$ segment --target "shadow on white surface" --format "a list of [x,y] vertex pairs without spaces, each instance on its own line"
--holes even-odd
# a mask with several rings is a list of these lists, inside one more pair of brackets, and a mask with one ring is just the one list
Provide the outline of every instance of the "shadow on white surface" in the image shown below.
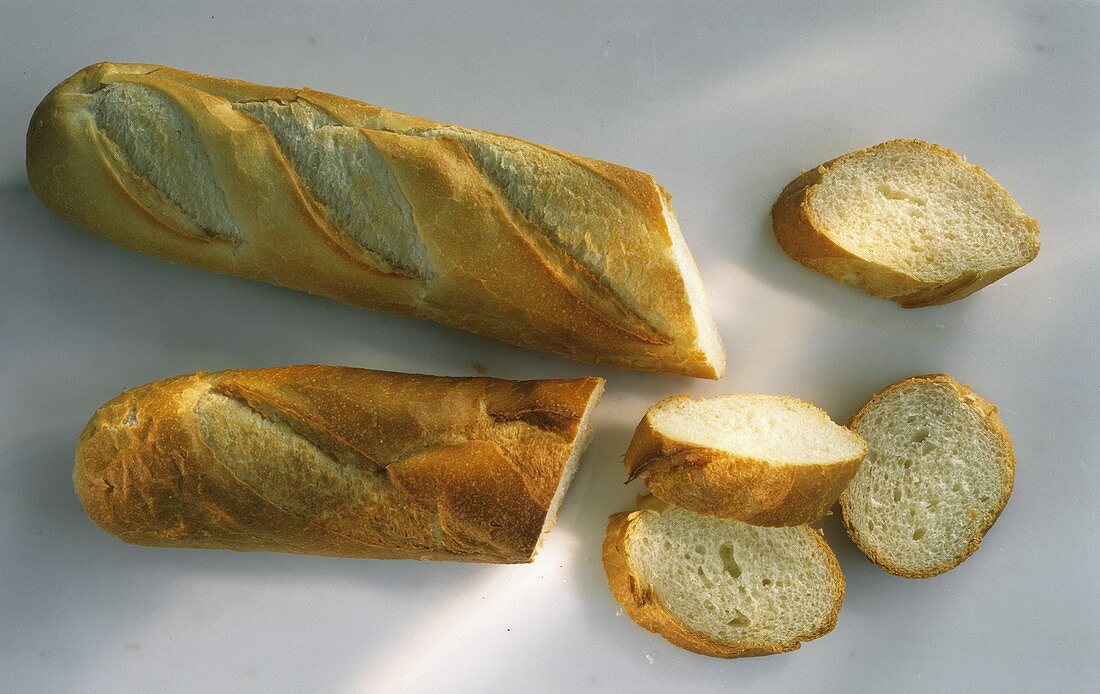
[[[53,691],[86,691],[87,683],[109,681],[120,646],[115,640],[99,641],[97,633],[124,634],[126,652],[169,642],[180,648],[233,620],[233,613],[257,607],[251,593],[274,589],[288,596],[283,611],[308,620],[311,607],[310,586],[325,585],[328,592],[346,592],[382,606],[400,596],[402,600],[443,606],[461,596],[455,606],[469,610],[468,595],[513,568],[454,563],[352,560],[275,554],[143,547],[128,545],[100,530],[84,515],[71,483],[73,442],[66,431],[6,442],[0,448],[0,459],[8,461],[3,482],[21,490],[20,498],[4,510],[3,542],[5,567],[20,567],[20,573],[6,578],[4,621],[24,625],[20,643],[4,644],[51,669]],[[351,648],[337,660],[344,660],[350,677],[364,666],[381,666],[361,654],[382,655],[381,648]],[[268,637],[308,639],[315,627],[305,622]],[[164,624],[191,623],[189,633],[166,633]],[[34,645],[55,639],[67,644],[62,652]],[[368,644],[370,639],[350,629],[347,638]]]

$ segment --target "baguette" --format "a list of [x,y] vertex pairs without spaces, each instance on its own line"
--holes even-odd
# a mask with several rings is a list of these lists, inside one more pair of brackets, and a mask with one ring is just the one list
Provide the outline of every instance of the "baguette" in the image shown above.
[[766,526],[793,526],[816,521],[830,509],[857,470],[867,449],[859,435],[834,423],[822,409],[792,397],[768,395],[732,395],[696,400],[683,395],[667,398],[649,409],[637,428],[623,460],[631,479],[641,476],[651,492],[660,499],[701,514]]
[[719,520],[651,501],[636,511],[611,516],[603,547],[603,563],[612,594],[634,622],[680,647],[705,655],[726,658],[775,654],[799,649],[801,643],[829,633],[835,626],[844,595],[845,581],[835,556],[819,532],[807,526],[764,528],[727,520]]
[[83,69],[56,87],[35,110],[26,138],[29,182],[44,203],[74,224],[121,245],[173,261],[320,294],[358,306],[425,318],[517,345],[615,366],[712,378],[724,373],[724,354],[693,259],[677,225],[668,194],[647,174],[504,136],[439,123],[312,90],[269,87],[142,64],[102,63]]
[[1039,252],[1039,229],[1035,220],[1025,214],[1004,188],[980,168],[950,150],[918,140],[894,140],[839,157],[802,174],[786,186],[772,209],[773,230],[779,243],[790,256],[810,268],[908,308],[948,303],[965,297],[1030,262]]
[[909,578],[928,578],[954,568],[978,549],[986,532],[992,527],[1012,493],[1015,459],[1011,440],[996,407],[947,374],[911,377],[889,387],[861,408],[851,419],[850,425],[866,439],[869,449],[868,457],[841,498],[842,519],[851,539],[870,559],[892,574]]
[[428,559],[504,563],[531,562],[541,538],[551,528],[589,433],[589,418],[603,391],[602,378],[516,382],[487,378],[448,378],[326,366],[292,366],[270,369],[186,375],[154,382],[125,392],[99,408],[84,429],[77,446],[73,484],[87,514],[105,530],[132,544],[287,552],[347,557]]

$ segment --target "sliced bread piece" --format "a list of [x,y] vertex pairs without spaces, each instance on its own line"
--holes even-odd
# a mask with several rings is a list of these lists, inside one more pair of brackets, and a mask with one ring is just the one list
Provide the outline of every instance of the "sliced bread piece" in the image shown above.
[[873,398],[852,417],[850,424],[867,442],[869,451],[865,461],[840,499],[844,523],[851,538],[870,559],[891,573],[908,578],[932,577],[953,568],[978,549],[982,539],[1006,505],[1012,490],[1015,462],[1011,440],[994,406],[946,374],[911,377],[891,386]]
[[706,655],[726,658],[774,654],[798,649],[801,642],[818,638],[834,628],[844,595],[844,579],[835,557],[819,532],[809,527],[763,528],[735,521],[716,519],[657,502],[635,511],[611,516],[603,547],[603,563],[612,594],[636,623],[683,648]]
[[786,252],[807,267],[908,307],[942,304],[961,299],[1031,261],[1039,251],[1039,230],[1036,221],[1025,214],[1004,188],[979,167],[946,148],[916,140],[894,140],[836,158],[805,173],[787,185],[772,209],[773,231]]
[[834,423],[822,409],[796,398],[772,395],[727,395],[704,400],[682,395],[665,399],[649,409],[636,430],[623,461],[632,480],[640,475],[652,493],[662,500],[702,514],[767,526],[790,526],[811,522],[826,514],[855,473],[867,449],[863,441],[850,430]]

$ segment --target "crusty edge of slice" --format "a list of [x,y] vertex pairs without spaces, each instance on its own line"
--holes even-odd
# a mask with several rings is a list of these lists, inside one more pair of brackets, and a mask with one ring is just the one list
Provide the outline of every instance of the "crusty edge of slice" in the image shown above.
[[626,548],[628,538],[636,522],[644,513],[657,513],[649,508],[611,515],[601,552],[606,576],[611,593],[630,618],[640,626],[659,635],[675,645],[698,654],[722,658],[734,658],[777,654],[799,649],[802,642],[818,638],[832,631],[835,627],[845,592],[845,580],[834,554],[820,533],[807,526],[804,528],[825,551],[825,556],[830,566],[830,573],[837,586],[837,599],[826,623],[820,628],[784,642],[749,642],[735,643],[718,641],[685,625],[661,602],[654,589],[632,568]]
[[910,377],[894,383],[875,395],[850,418],[849,425],[854,431],[867,410],[877,404],[894,390],[916,381],[922,381],[928,384],[945,384],[954,389],[961,399],[978,412],[986,425],[1000,440],[1003,447],[1007,452],[1006,484],[993,512],[987,515],[986,521],[975,534],[962,554],[928,570],[911,570],[893,563],[878,553],[860,534],[849,518],[846,489],[840,498],[841,518],[848,535],[861,551],[873,562],[891,574],[906,578],[930,578],[941,574],[959,565],[977,551],[985,535],[994,524],[1007,504],[1013,490],[1015,461],[1014,449],[1008,432],[997,412],[997,407],[974,392],[969,385],[960,383],[950,375],[941,373]]
[[[826,514],[856,473],[866,453],[866,444],[858,456],[832,463],[777,463],[753,457],[737,455],[715,448],[688,443],[669,437],[652,425],[650,412],[671,400],[691,399],[689,395],[677,395],[663,400],[650,408],[637,427],[623,461],[631,479],[641,476],[651,492],[662,500],[701,514],[763,526],[792,526],[813,522]],[[777,396],[811,407],[817,407],[796,398]]]
[[855,254],[836,243],[812,215],[809,202],[816,186],[831,169],[851,158],[858,157],[895,142],[906,142],[929,148],[972,166],[980,175],[1003,190],[1001,185],[979,166],[967,162],[962,156],[945,147],[913,139],[893,140],[842,155],[801,174],[784,188],[771,211],[773,231],[778,242],[790,256],[807,267],[841,282],[858,286],[871,295],[891,300],[906,308],[945,304],[961,299],[996,281],[1033,260],[1039,251],[1039,228],[1036,220],[1025,214],[1026,222],[1036,236],[1031,256],[1021,264],[980,272],[968,272],[946,282],[923,281],[906,273]]

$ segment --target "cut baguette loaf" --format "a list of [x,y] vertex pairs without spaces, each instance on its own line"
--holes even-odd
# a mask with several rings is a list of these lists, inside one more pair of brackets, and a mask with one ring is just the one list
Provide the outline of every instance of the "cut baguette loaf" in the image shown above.
[[487,378],[447,378],[325,366],[294,366],[253,371],[230,371],[174,377],[126,391],[97,410],[82,433],[77,446],[74,485],[86,512],[100,527],[128,542],[145,545],[276,551],[348,557],[407,558],[506,563],[530,562],[543,535],[551,528],[589,433],[588,419],[604,388],[600,378],[516,382]]
[[665,399],[650,408],[638,426],[623,461],[631,480],[640,476],[655,497],[698,513],[765,526],[799,525],[819,519],[833,505],[858,468],[867,448],[855,433],[834,423],[824,411],[804,401],[780,395],[732,395],[696,400],[684,394]]
[[27,166],[30,183],[42,201],[71,222],[116,243],[166,259],[329,296],[351,304],[424,318],[526,347],[623,367],[716,378],[724,371],[724,354],[693,258],[682,237],[667,193],[647,174],[512,138],[430,121],[308,89],[273,88],[142,64],[101,63],[81,70],[54,89],[36,109],[27,134]]
[[771,210],[775,237],[790,256],[810,268],[908,308],[942,304],[961,299],[1030,262],[1039,252],[1039,230],[1036,221],[1025,214],[1004,188],[981,169],[950,150],[918,140],[894,140],[839,157],[805,173],[788,184]]
[[849,425],[868,441],[869,455],[840,499],[844,523],[851,538],[870,559],[891,573],[908,578],[932,577],[953,568],[978,549],[982,539],[1006,505],[1013,487],[1014,455],[1011,440],[995,409],[997,408],[946,374],[909,378],[891,386],[871,400],[853,416]]
[[819,533],[808,526],[767,528],[703,516],[657,502],[637,511],[612,515],[603,546],[603,563],[612,594],[636,623],[683,648],[706,655],[726,658],[774,654],[799,649],[800,643],[820,637],[834,628],[844,595],[844,579],[834,555]]

